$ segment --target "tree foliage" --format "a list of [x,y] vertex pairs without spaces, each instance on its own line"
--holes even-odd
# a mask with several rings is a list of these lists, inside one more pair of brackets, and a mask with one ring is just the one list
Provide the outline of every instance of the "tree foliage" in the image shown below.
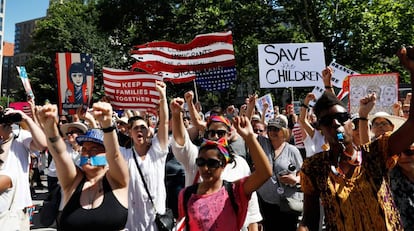
[[[97,98],[102,95],[102,76],[101,71],[103,66],[127,69],[134,61],[129,56],[130,49],[135,45],[158,40],[164,40],[180,43],[188,43],[198,34],[232,30],[237,67],[237,82],[229,91],[222,93],[212,93],[199,91],[199,98],[204,103],[225,105],[237,99],[239,103],[252,92],[258,91],[262,94],[269,92],[275,93],[275,99],[278,104],[283,104],[280,99],[283,89],[258,89],[258,44],[301,42],[324,42],[327,65],[332,60],[361,73],[402,72],[394,54],[401,44],[413,44],[413,27],[410,23],[414,13],[413,0],[373,0],[369,1],[347,0],[281,0],[277,1],[255,0],[151,0],[99,0],[91,1],[69,0],[62,4],[52,3],[46,18],[39,23],[34,35],[33,57],[27,66],[37,98],[47,97],[52,100],[50,92],[57,92],[54,62],[55,52],[86,52],[94,54]],[[182,96],[184,91],[193,89],[193,84],[169,85],[169,97]],[[299,91],[298,96],[305,95]],[[408,77],[403,73],[403,79]]]

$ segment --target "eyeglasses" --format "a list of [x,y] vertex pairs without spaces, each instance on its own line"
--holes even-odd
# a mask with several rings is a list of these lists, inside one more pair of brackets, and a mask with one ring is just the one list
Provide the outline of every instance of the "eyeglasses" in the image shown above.
[[66,132],[66,136],[67,136],[75,134],[81,134],[84,132],[76,131],[68,131],[70,132]]
[[227,133],[227,131],[225,130],[208,130],[207,132],[208,136],[213,137],[217,135],[220,138],[224,137]]
[[402,152],[403,153],[407,156],[411,156],[414,155],[414,150],[408,149]]
[[146,131],[148,128],[144,125],[139,125],[137,126],[136,126],[132,129],[139,131]]
[[196,158],[196,164],[198,167],[202,167],[206,165],[207,165],[208,168],[218,168],[224,164],[219,160],[215,159],[208,158],[210,159],[206,159],[199,157],[200,158]]
[[342,125],[351,118],[348,112],[343,112],[341,113],[336,113],[331,115],[327,115],[319,119],[319,125],[326,126],[331,126],[334,119],[335,120],[336,120]]
[[268,127],[267,130],[269,132],[279,132],[280,130],[280,128],[276,127],[271,126],[273,127]]
[[254,129],[254,131],[253,129],[254,133],[261,133],[265,131],[261,129]]
[[384,121],[376,123],[373,123],[373,127],[376,127],[385,126],[392,125],[388,122]]

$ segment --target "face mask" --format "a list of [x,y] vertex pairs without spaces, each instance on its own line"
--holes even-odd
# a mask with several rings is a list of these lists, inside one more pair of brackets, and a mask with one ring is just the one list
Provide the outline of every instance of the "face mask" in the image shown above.
[[89,163],[92,166],[105,166],[107,165],[107,161],[105,156],[101,155],[99,156],[92,156],[90,157],[86,156],[82,156],[80,157],[80,161],[79,165],[82,166]]

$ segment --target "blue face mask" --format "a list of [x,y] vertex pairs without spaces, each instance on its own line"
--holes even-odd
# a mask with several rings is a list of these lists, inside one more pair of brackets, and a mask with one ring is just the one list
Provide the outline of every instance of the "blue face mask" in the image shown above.
[[105,156],[104,155],[101,155],[97,156],[92,156],[90,157],[86,156],[82,156],[80,157],[80,161],[79,165],[82,166],[89,163],[92,166],[105,166],[107,165],[107,161]]

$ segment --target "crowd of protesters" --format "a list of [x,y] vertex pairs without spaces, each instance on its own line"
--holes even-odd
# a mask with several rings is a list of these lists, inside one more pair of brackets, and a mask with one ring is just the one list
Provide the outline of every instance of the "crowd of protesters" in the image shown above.
[[[322,80],[326,90],[318,100],[312,92],[302,99],[298,115],[291,104],[274,107],[274,118],[266,119],[263,112],[254,110],[258,95],[252,94],[240,108],[230,105],[226,108],[214,107],[203,113],[200,103],[195,101],[193,91],[186,92],[183,98],[175,98],[167,101],[167,85],[157,80],[154,85],[160,96],[156,123],[150,119],[154,116],[138,111],[124,111],[119,114],[114,112],[110,103],[103,101],[95,102],[88,111],[78,109],[75,114],[68,116],[58,115],[57,105],[51,104],[36,106],[33,99],[29,99],[33,116],[8,108],[0,111],[0,224],[10,224],[10,216],[19,217],[12,230],[30,230],[29,209],[32,205],[33,187],[47,187],[49,192],[60,189],[58,205],[52,226],[60,230],[159,230],[157,215],[172,209],[176,222],[187,230],[281,230],[285,231],[326,230],[414,230],[414,123],[411,92],[402,101],[394,104],[392,114],[384,112],[372,113],[378,96],[373,92],[361,99],[358,113],[350,115],[347,108],[335,95],[332,85],[332,69],[326,68],[322,73]],[[402,48],[397,54],[401,63],[410,73],[412,88],[414,83],[414,60],[407,58],[406,49]],[[39,165],[47,172],[47,186],[41,185]],[[317,102],[311,107],[312,100]]]

